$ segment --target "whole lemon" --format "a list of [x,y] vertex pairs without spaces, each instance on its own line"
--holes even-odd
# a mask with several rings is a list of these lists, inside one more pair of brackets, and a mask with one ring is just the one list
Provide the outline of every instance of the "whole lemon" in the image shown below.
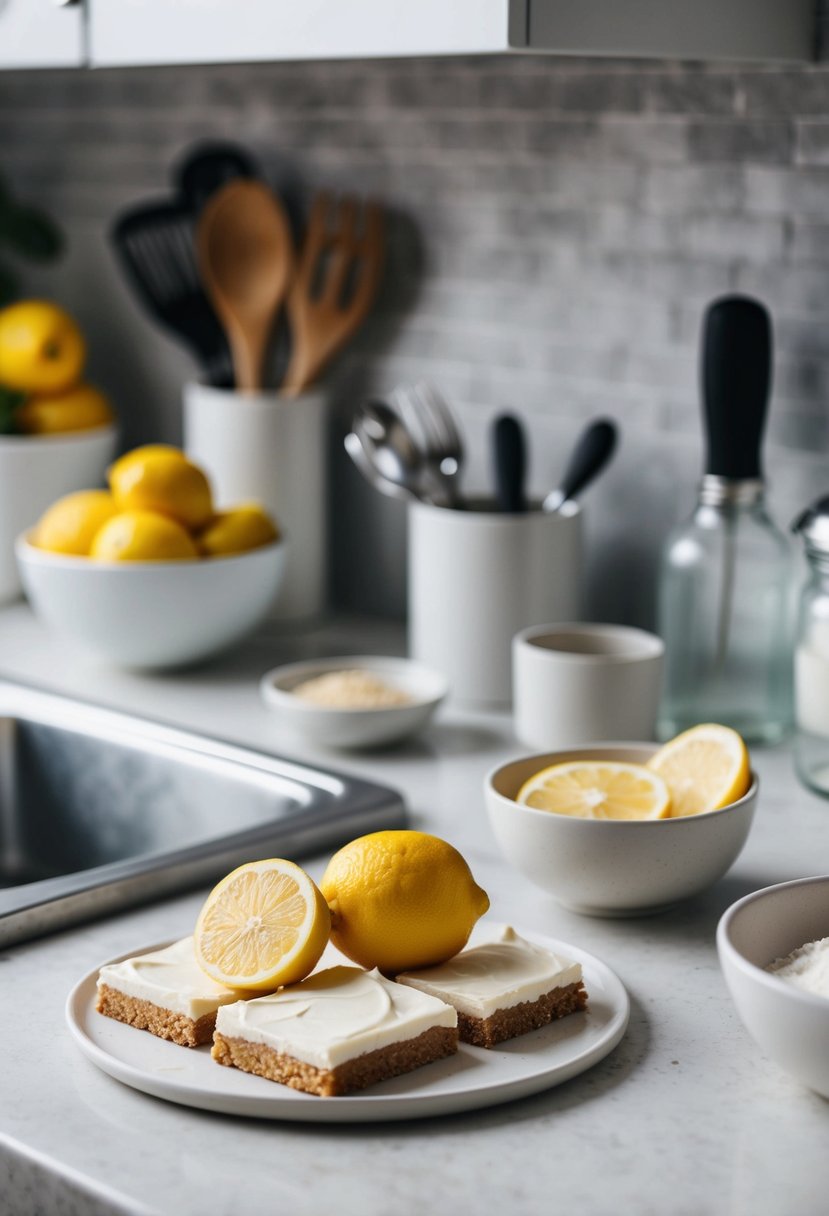
[[280,535],[269,514],[259,504],[251,503],[241,505],[216,514],[208,525],[199,535],[198,542],[201,552],[210,557],[215,557],[245,552],[273,542]]
[[114,415],[107,398],[95,387],[86,383],[82,383],[60,394],[32,395],[15,411],[15,422],[21,432],[31,434],[54,434],[89,429],[106,425],[113,421]]
[[392,976],[405,970],[440,964],[462,950],[476,921],[490,908],[488,896],[475,882],[466,861],[454,847],[437,837],[410,829],[372,833],[348,843],[331,858],[320,885],[332,914],[331,940],[349,958],[367,968],[377,967],[384,973]]
[[0,383],[11,389],[38,393],[62,392],[76,382],[81,374],[86,356],[86,345],[81,331],[71,316],[56,304],[42,300],[27,300],[10,305],[0,311]]
[[213,516],[212,494],[206,475],[177,448],[165,445],[148,445],[135,449],[118,459],[108,470],[109,484],[120,509],[124,511],[155,511],[170,517],[188,529],[195,530],[207,524]]
[[32,543],[38,547],[51,552],[82,556],[89,554],[94,537],[100,529],[118,511],[110,493],[104,490],[88,490],[70,494],[59,499],[44,513],[33,534]]
[[93,560],[112,562],[169,561],[198,559],[198,553],[195,544],[185,529],[175,521],[159,513],[148,511],[128,511],[116,514],[105,523],[96,534],[91,545],[90,555]]

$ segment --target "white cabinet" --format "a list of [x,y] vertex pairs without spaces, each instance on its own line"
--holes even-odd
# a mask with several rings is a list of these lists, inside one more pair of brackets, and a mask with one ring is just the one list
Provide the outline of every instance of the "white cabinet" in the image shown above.
[[80,3],[61,5],[52,0],[0,0],[0,68],[15,68],[80,66],[85,60],[83,7]]
[[325,59],[520,52],[733,59],[806,60],[813,58],[815,38],[815,0],[90,0],[90,50],[92,66],[300,59]]

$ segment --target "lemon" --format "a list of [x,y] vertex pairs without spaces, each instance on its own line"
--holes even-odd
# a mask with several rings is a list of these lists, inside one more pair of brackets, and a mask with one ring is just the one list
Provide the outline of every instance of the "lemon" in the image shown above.
[[411,830],[386,831],[366,835],[349,843],[331,858],[320,886],[332,912],[331,940],[347,957],[367,968],[377,968],[391,976],[405,970],[439,964],[462,950],[475,923],[490,907],[486,893],[476,884],[465,860],[453,846],[434,836]]
[[533,808],[584,819],[619,820],[648,820],[668,817],[670,813],[670,796],[668,786],[657,773],[642,765],[600,760],[562,762],[542,770],[527,781],[520,790],[515,801]]
[[166,516],[150,511],[125,511],[114,515],[102,526],[93,539],[89,555],[95,560],[113,562],[161,561],[198,559],[198,552],[192,539],[182,526]]
[[210,893],[198,917],[194,940],[197,961],[209,977],[228,987],[250,991],[267,991],[300,981],[314,969],[329,939],[330,914],[322,894],[307,874],[292,862],[279,858],[243,864],[225,877]]
[[38,547],[51,552],[82,556],[89,554],[94,537],[103,525],[115,514],[117,509],[111,494],[104,490],[88,490],[70,494],[59,499],[46,511],[37,525],[31,542]]
[[110,486],[121,511],[144,510],[157,511],[170,517],[189,529],[199,529],[209,522],[213,514],[211,491],[206,475],[177,448],[165,445],[148,445],[134,449],[119,459],[109,468],[108,477]]
[[81,331],[69,314],[52,302],[41,300],[25,300],[0,310],[0,383],[12,389],[28,392],[61,392],[76,382],[81,374],[86,356],[86,345]]
[[665,744],[649,761],[649,767],[664,778],[671,792],[672,816],[681,817],[703,813],[721,808],[740,799],[749,789],[751,778],[749,755],[742,737],[733,729],[717,724],[702,724],[687,730]]
[[70,432],[103,426],[112,422],[114,415],[107,398],[95,387],[86,383],[82,383],[60,394],[32,395],[15,411],[14,420],[17,427],[21,432],[29,434],[48,434]]
[[278,531],[269,515],[257,504],[249,503],[216,514],[204,530],[199,534],[198,542],[201,552],[210,557],[241,553],[269,544],[278,538]]

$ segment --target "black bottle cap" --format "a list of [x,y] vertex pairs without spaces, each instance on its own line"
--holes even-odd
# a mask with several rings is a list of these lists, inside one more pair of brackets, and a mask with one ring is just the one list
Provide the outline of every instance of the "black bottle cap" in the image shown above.
[[701,374],[704,417],[707,437],[707,473],[731,480],[761,479],[761,452],[772,374],[772,330],[770,314],[762,303],[749,297],[733,295],[720,298],[709,306],[704,317]]

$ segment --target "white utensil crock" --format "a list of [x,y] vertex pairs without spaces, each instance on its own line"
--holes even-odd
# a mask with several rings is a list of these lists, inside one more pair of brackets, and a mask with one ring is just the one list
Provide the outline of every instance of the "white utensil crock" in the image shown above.
[[450,681],[450,696],[454,701],[485,707],[509,704],[511,697],[511,642],[515,632],[537,622],[577,617],[580,606],[581,574],[581,514],[576,508],[572,514],[545,514],[537,509],[518,515],[499,513],[488,503],[474,502],[465,510],[449,510],[415,502],[409,509],[408,579],[409,645],[412,658],[442,671]]
[[280,592],[270,619],[299,621],[321,615],[326,603],[327,509],[326,449],[327,395],[317,390],[289,400],[275,392],[243,393],[189,382],[184,389],[184,445],[188,455],[208,472],[218,507],[223,508],[254,499],[275,516],[286,542],[286,564]]
[[114,455],[118,431],[113,425],[84,431],[38,436],[0,436],[0,603],[11,601],[21,595],[22,589],[13,547],[17,536],[35,523],[50,505],[60,498],[72,492],[99,487],[103,484],[106,467]]

